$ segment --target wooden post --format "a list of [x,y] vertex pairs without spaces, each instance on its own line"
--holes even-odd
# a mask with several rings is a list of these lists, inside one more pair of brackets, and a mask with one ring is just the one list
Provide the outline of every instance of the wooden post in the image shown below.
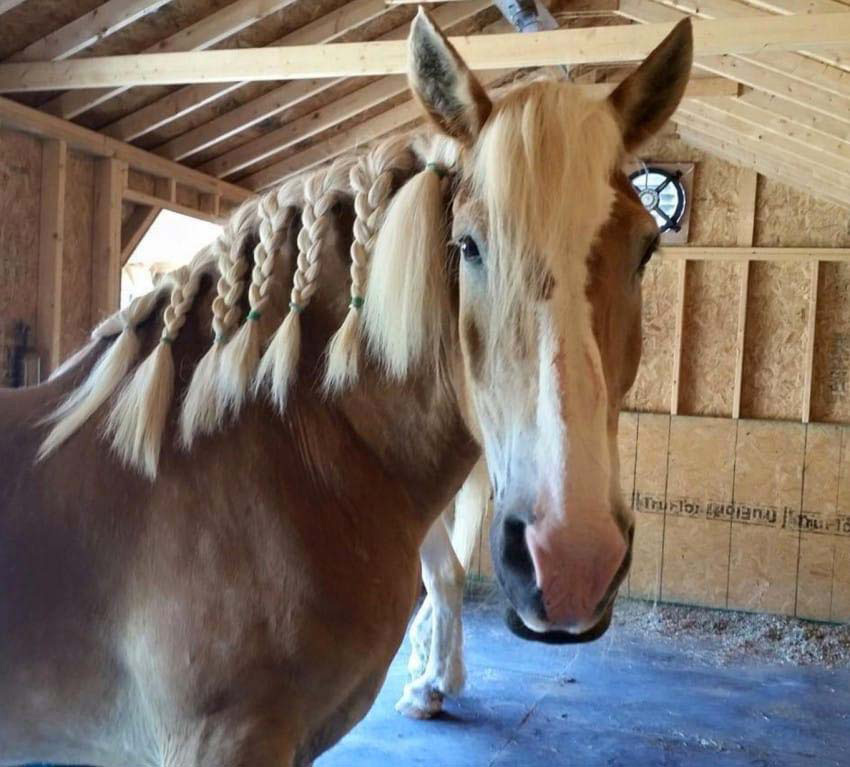
[[92,316],[96,323],[119,309],[120,304],[121,241],[122,223],[122,199],[126,181],[127,169],[125,164],[115,159],[102,159],[97,161],[95,183],[95,200],[93,230],[92,293]]
[[173,178],[157,178],[155,181],[155,195],[165,201],[173,203],[177,201],[177,180]]
[[[740,418],[740,412],[747,314],[750,261],[746,260],[739,267],[740,284],[738,303],[738,313],[732,415],[736,419]],[[754,228],[758,173],[752,170],[742,170],[738,185],[739,195],[739,219],[736,234],[736,245],[741,246],[752,246],[754,242]]]
[[683,333],[685,294],[687,267],[687,259],[682,259],[678,265],[676,303],[676,313],[674,333],[672,382],[671,389],[670,414],[674,415],[678,414],[681,365]]
[[138,205],[122,227],[121,240],[121,267],[125,265],[141,240],[150,228],[160,212],[161,208],[153,206]]
[[816,324],[817,302],[819,275],[819,262],[815,259],[810,266],[810,291],[807,322],[806,344],[804,357],[803,384],[801,416],[803,423],[809,423],[811,416],[811,406]]
[[59,364],[61,350],[62,290],[64,219],[67,163],[67,146],[64,141],[48,140],[43,143],[41,193],[36,341],[42,365],[42,375],[45,379]]

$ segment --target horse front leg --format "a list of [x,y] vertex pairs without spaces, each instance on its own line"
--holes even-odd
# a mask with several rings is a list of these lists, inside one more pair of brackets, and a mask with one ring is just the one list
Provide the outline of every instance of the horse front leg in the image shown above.
[[[409,639],[411,647],[411,652],[408,664],[408,673],[412,679],[420,677],[425,671],[430,653],[431,645],[431,631],[432,603],[430,595],[427,593],[411,625],[409,632]],[[425,568],[424,562],[422,568],[423,572]],[[442,522],[438,519],[437,523]]]
[[446,695],[455,695],[461,690],[465,677],[462,655],[462,632],[461,615],[465,572],[454,551],[442,515],[430,529],[420,550],[423,580],[427,591],[427,597],[413,623],[410,633],[412,652],[409,668],[414,678],[405,686],[403,696],[395,706],[398,711],[412,718],[429,718],[440,712]]

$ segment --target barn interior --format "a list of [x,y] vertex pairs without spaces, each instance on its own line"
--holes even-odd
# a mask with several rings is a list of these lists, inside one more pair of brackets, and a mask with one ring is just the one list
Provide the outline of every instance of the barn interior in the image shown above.
[[[540,12],[573,38],[521,34],[492,0],[428,2],[433,18],[454,39],[512,34],[517,41],[471,62],[485,86],[494,87],[551,70],[600,97],[609,93],[677,20],[691,16],[697,23],[694,71],[683,100],[667,127],[628,163],[632,183],[663,229],[662,248],[643,276],[643,350],[637,380],[625,400],[619,426],[621,486],[637,517],[632,567],[620,591],[620,620],[605,639],[581,649],[531,646],[507,635],[498,616],[486,517],[467,572],[468,690],[432,723],[403,720],[392,709],[406,678],[403,647],[372,714],[317,765],[533,765],[567,760],[574,764],[847,765],[850,672],[850,167],[850,2],[846,0],[550,0]],[[0,387],[37,385],[86,342],[93,326],[122,307],[136,268],[151,285],[157,272],[189,262],[196,237],[211,237],[232,210],[253,196],[381,137],[414,129],[425,121],[396,61],[368,62],[369,43],[404,40],[418,5],[402,0],[0,0]],[[254,49],[255,60],[189,58],[189,53]],[[330,55],[338,43],[363,44],[347,58]],[[178,216],[154,245],[149,239],[170,213]],[[145,56],[175,53],[166,63]],[[271,55],[294,45],[289,59]]]

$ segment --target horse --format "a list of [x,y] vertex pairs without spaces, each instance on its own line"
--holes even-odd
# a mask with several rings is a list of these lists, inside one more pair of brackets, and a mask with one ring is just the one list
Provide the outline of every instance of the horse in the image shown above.
[[599,635],[608,625],[614,593],[628,566],[632,524],[617,489],[616,414],[640,357],[640,274],[657,241],[657,232],[617,169],[621,157],[662,126],[680,101],[693,54],[690,26],[680,25],[608,99],[591,102],[567,82],[524,82],[491,99],[428,15],[420,10],[409,37],[409,83],[434,128],[388,138],[282,185],[236,210],[219,238],[184,267],[94,329],[91,341],[40,387],[0,392],[0,573],[0,764],[309,765],[365,715],[402,640],[420,585],[417,552],[436,519],[484,454],[497,510],[491,534],[498,578],[527,637],[578,642]]

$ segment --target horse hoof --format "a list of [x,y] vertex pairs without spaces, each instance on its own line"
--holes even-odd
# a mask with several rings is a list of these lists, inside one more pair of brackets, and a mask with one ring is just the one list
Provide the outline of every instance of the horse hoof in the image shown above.
[[444,695],[439,691],[429,687],[422,687],[414,688],[409,685],[405,688],[404,694],[395,707],[398,712],[410,718],[421,720],[432,718],[441,712],[443,707]]

